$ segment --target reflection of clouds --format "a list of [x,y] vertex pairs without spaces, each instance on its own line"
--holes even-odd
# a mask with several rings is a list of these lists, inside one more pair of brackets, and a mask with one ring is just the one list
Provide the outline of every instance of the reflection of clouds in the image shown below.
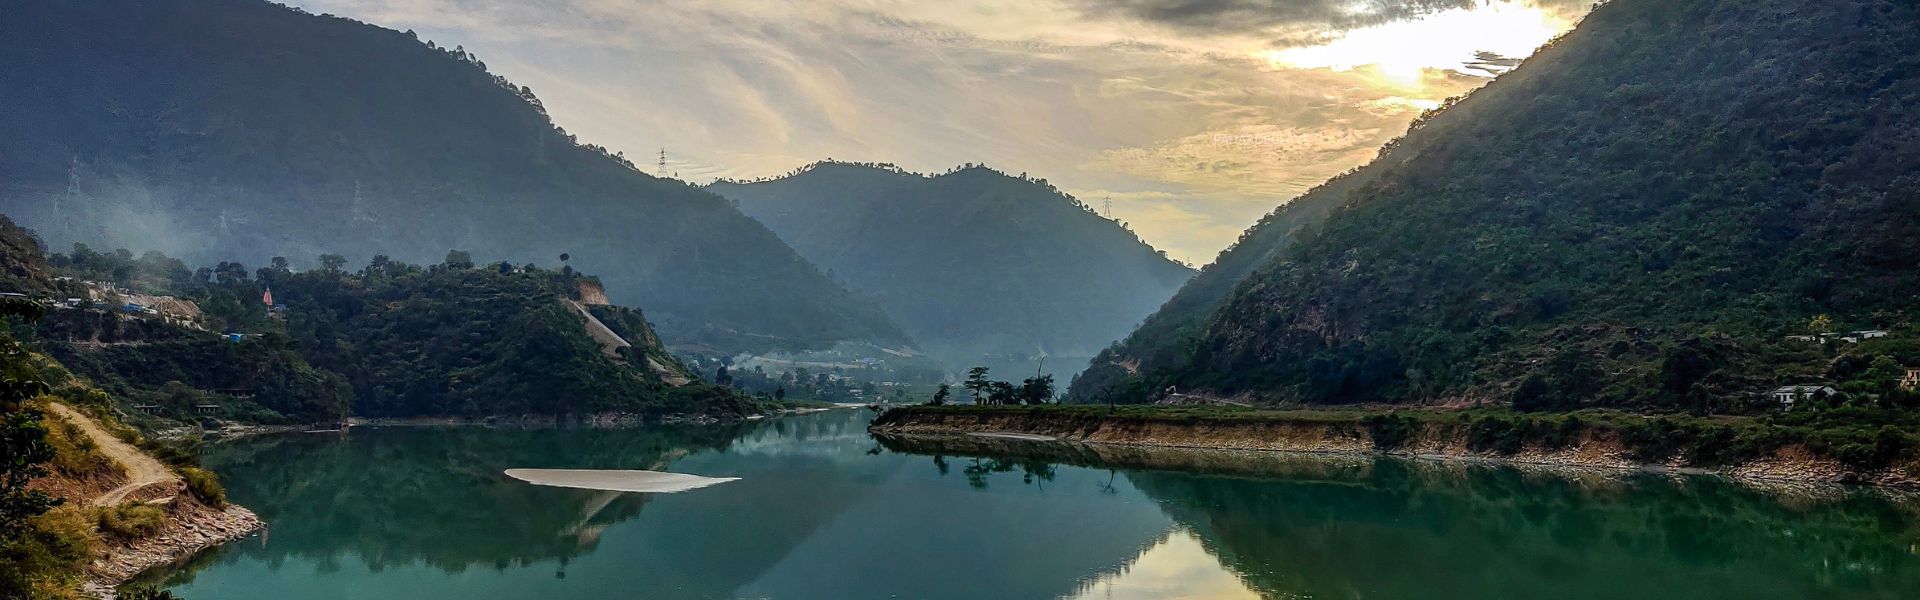
[[1117,573],[1102,575],[1082,583],[1079,592],[1067,598],[1071,600],[1179,599],[1210,600],[1247,598],[1256,599],[1262,596],[1248,587],[1239,577],[1222,566],[1217,558],[1208,553],[1197,538],[1183,528],[1171,532],[1162,540],[1148,548]]
[[[937,172],[961,163],[986,163],[1047,178],[1065,189],[1178,196],[1179,201],[1116,202],[1116,215],[1175,257],[1204,263],[1257,217],[1298,192],[1366,160],[1427,104],[1482,84],[1483,68],[1505,68],[1500,58],[1523,55],[1577,13],[1573,0],[1399,0],[1360,3],[1313,0],[987,0],[963,3],[911,0],[879,4],[857,0],[774,3],[746,0],[682,3],[639,0],[296,0],[311,11],[344,14],[475,51],[492,70],[533,89],[559,123],[585,140],[641,157],[667,147],[670,171],[688,180],[759,177],[825,158],[896,163],[915,171]],[[1501,38],[1509,23],[1546,24]],[[1500,47],[1482,47],[1477,40],[1497,38]],[[1489,9],[1463,12],[1464,3]]]

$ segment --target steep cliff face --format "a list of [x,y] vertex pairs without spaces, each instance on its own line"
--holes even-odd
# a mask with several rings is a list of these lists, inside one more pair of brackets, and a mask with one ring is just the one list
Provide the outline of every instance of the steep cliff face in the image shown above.
[[[1919,115],[1893,108],[1920,101],[1920,33],[1905,25],[1918,15],[1912,5],[1874,0],[1812,2],[1801,0],[1670,2],[1620,0],[1600,5],[1582,25],[1505,76],[1416,126],[1388,155],[1396,159],[1349,192],[1325,221],[1298,235],[1236,287],[1183,349],[1106,387],[1129,399],[1146,399],[1169,386],[1280,403],[1509,401],[1532,408],[1615,406],[1638,408],[1722,407],[1786,380],[1853,377],[1830,369],[1827,358],[1787,338],[1824,313],[1838,329],[1891,329],[1893,339],[1913,340],[1916,247],[1920,205],[1913,197],[1920,157]],[[1908,345],[1890,343],[1867,352],[1911,363]]]

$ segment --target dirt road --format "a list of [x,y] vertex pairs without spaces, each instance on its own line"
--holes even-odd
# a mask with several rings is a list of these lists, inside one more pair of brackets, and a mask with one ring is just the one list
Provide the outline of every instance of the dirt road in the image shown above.
[[100,452],[119,464],[129,477],[126,483],[95,498],[92,503],[97,506],[114,506],[119,504],[131,493],[151,485],[172,484],[179,478],[164,465],[135,447],[103,430],[96,422],[82,413],[63,404],[50,402],[48,406],[53,413],[84,431],[94,442]]

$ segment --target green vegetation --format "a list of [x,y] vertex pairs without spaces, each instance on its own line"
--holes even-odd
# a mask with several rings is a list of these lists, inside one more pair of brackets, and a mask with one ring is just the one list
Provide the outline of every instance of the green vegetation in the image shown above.
[[[59,508],[63,500],[28,486],[30,481],[49,474],[48,464],[77,469],[91,468],[87,460],[61,457],[61,446],[49,442],[45,415],[33,402],[50,391],[29,351],[5,332],[0,330],[0,458],[0,533],[0,598],[77,598],[78,579],[96,538],[92,524],[86,520],[79,509]],[[33,319],[43,312],[36,304],[10,299],[0,299],[0,320]],[[72,446],[64,431],[54,437],[59,444]]]
[[[973,367],[968,371],[968,375],[962,386],[971,396],[975,405],[1043,405],[1055,402],[1054,391],[1054,381],[1052,375],[1038,375],[1025,379],[1018,385],[1005,381],[989,380],[989,369],[985,367]],[[945,405],[945,396],[949,391],[944,383],[936,395],[934,405]]]
[[224,508],[227,503],[226,491],[212,472],[196,467],[187,467],[177,469],[186,483],[189,493],[203,503],[216,508]]
[[99,529],[103,532],[130,539],[143,538],[159,532],[166,524],[166,512],[159,507],[136,502],[100,509],[97,514]]
[[1036,426],[1050,431],[1090,431],[1109,424],[1160,423],[1192,427],[1263,425],[1320,425],[1368,439],[1376,452],[1398,452],[1423,439],[1464,439],[1468,451],[1506,457],[1528,449],[1555,450],[1571,447],[1588,438],[1615,438],[1631,460],[1658,465],[1676,459],[1688,466],[1708,468],[1728,466],[1768,457],[1788,445],[1804,447],[1813,456],[1833,459],[1858,474],[1871,474],[1912,461],[1920,440],[1909,432],[1920,428],[1920,415],[1904,409],[1810,421],[1797,413],[1753,417],[1654,416],[1613,410],[1588,409],[1567,413],[1529,413],[1503,409],[1387,409],[1379,408],[1273,409],[1225,406],[1166,406],[1154,405],[940,406],[925,405],[891,409],[874,421],[877,428],[925,419],[1016,416],[1032,418]]
[[[756,409],[750,399],[701,382],[667,352],[645,317],[637,310],[608,305],[580,306],[583,290],[598,296],[601,282],[567,267],[557,271],[498,263],[475,266],[469,254],[451,251],[445,264],[417,266],[377,257],[360,271],[348,272],[338,256],[321,257],[323,268],[296,272],[283,257],[254,272],[235,262],[192,271],[161,253],[99,252],[77,243],[71,253],[51,255],[49,271],[149,294],[167,293],[197,305],[204,314],[192,325],[111,310],[54,309],[29,333],[60,365],[94,383],[140,413],[189,422],[209,418],[258,423],[337,423],[350,414],[375,417],[530,415],[572,415],[596,413],[741,415]],[[583,310],[620,340],[595,338]],[[277,306],[270,310],[262,301],[270,289]]]
[[407,33],[257,0],[162,3],[110,0],[90,3],[36,2],[11,8],[0,26],[0,89],[11,90],[0,118],[1,199],[11,215],[61,247],[75,241],[160,250],[196,265],[236,259],[256,264],[277,252],[324,271],[329,262],[305,260],[325,254],[359,265],[377,253],[420,264],[440,261],[450,247],[524,263],[569,254],[572,267],[606,275],[614,300],[647,308],[674,342],[742,350],[819,346],[843,339],[902,345],[906,339],[875,306],[836,284],[770,232],[719,197],[679,181],[644,174],[622,156],[583,142],[553,124],[531,89],[506,82],[463,48],[445,48]]
[[1117,338],[1164,301],[1193,272],[1156,251],[1120,223],[1103,218],[1086,205],[1041,180],[971,165],[933,176],[910,173],[893,166],[821,162],[771,180],[717,183],[707,188],[739,203],[740,210],[764,223],[801,254],[856,291],[871,297],[919,343],[952,362],[992,354],[1043,351],[1084,357]]
[[[1920,87],[1904,84],[1920,65],[1920,37],[1901,25],[1920,13],[1876,2],[1616,0],[1599,6],[1580,27],[1475,94],[1424,117],[1374,165],[1334,184],[1339,206],[1317,224],[1276,218],[1249,233],[1257,253],[1279,245],[1216,306],[1148,320],[1198,324],[1154,343],[1130,339],[1102,358],[1074,391],[1082,401],[1146,402],[1170,388],[1279,404],[1471,403],[1553,413],[1596,407],[1659,413],[1766,415],[1781,407],[1764,393],[1787,384],[1830,384],[1841,393],[1795,406],[1783,424],[1833,411],[1866,420],[1810,425],[1815,431],[1860,426],[1829,446],[1868,465],[1905,444],[1899,435],[1878,443],[1879,422],[1917,404],[1912,394],[1894,387],[1901,366],[1920,366],[1920,337],[1911,290],[1920,289],[1916,260],[1916,116],[1887,109],[1920,102]],[[1814,322],[1816,331],[1889,330],[1891,336],[1854,343],[1800,341]],[[1499,424],[1488,424],[1490,448],[1506,448]]]

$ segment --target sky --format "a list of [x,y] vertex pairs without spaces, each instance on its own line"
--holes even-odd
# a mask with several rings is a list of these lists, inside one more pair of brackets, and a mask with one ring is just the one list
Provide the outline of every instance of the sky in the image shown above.
[[778,175],[821,159],[891,163],[917,172],[938,172],[967,162],[1040,177],[1098,208],[1111,199],[1113,216],[1176,259],[1204,265],[1262,215],[1330,177],[1366,162],[1423,110],[1477,87],[1577,22],[1592,0],[517,0],[292,0],[292,5],[416,33],[443,46],[463,46],[508,80],[532,88],[557,123],[584,141],[621,151],[651,173],[660,148],[668,153],[668,174],[697,183]]

